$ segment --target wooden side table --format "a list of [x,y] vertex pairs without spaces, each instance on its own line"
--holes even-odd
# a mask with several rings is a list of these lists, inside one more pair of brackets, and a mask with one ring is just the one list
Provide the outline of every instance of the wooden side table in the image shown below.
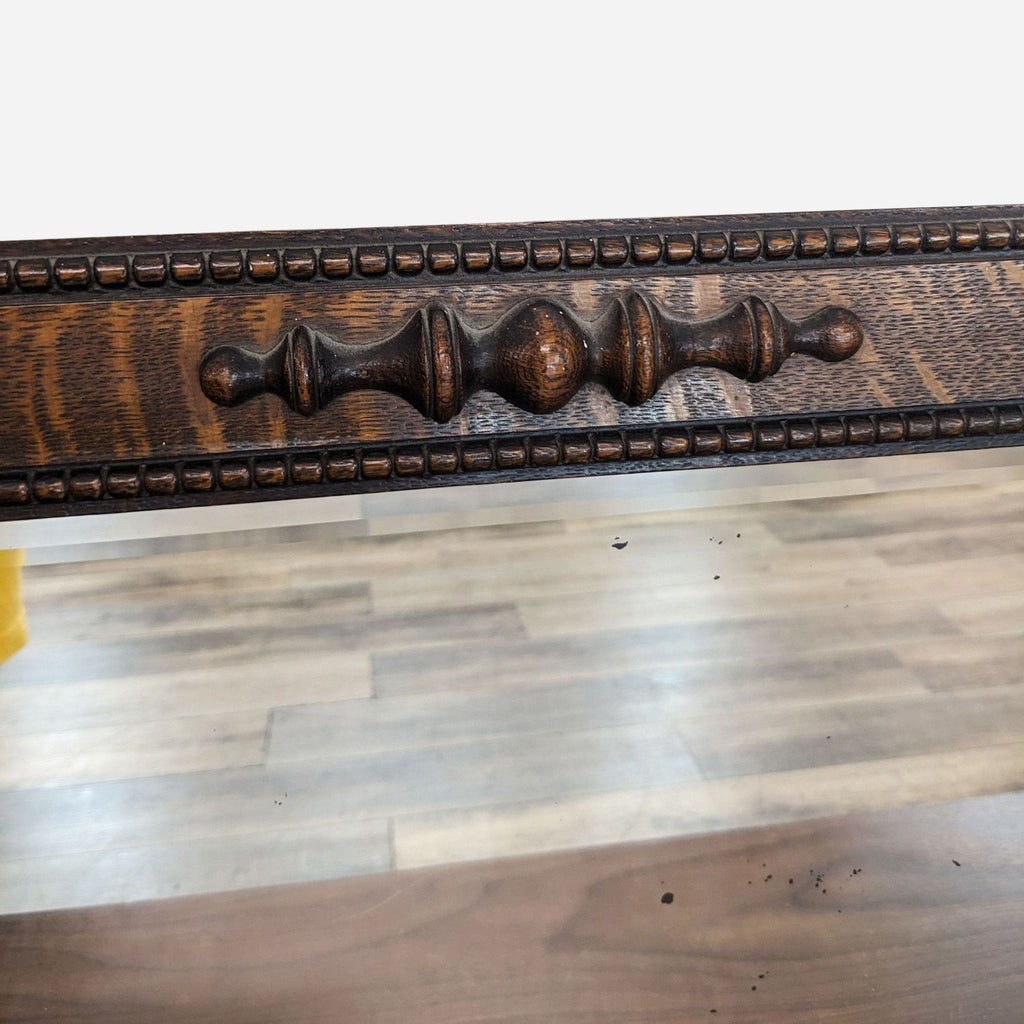
[[[0,523],[416,488],[992,448],[1024,443],[1024,207],[876,211],[664,220],[0,243],[0,351],[7,397],[0,405]],[[1021,938],[1024,909],[1019,793],[702,836],[609,846],[134,904],[0,916],[0,1021],[211,1021],[608,1022],[754,1021],[787,1024],[1018,1020],[1024,997]]]
[[145,237],[0,244],[0,352],[8,398],[0,407],[0,516],[17,519],[472,483],[1014,445],[1023,439],[1024,314],[1019,303],[1024,249],[1024,208],[958,208],[636,221],[471,226],[249,235]]

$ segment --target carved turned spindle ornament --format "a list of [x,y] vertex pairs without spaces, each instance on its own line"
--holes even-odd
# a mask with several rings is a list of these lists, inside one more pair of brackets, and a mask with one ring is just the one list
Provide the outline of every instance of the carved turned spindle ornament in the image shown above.
[[343,344],[302,324],[289,331],[275,347],[263,354],[230,344],[207,354],[199,370],[203,392],[216,403],[231,406],[262,392],[276,393],[292,408],[308,417],[341,394],[358,389],[384,390],[402,397],[426,416],[443,423],[459,413],[470,394],[479,389],[491,390],[528,413],[548,414],[562,407],[588,382],[599,382],[618,400],[634,406],[649,401],[670,376],[687,367],[714,367],[753,383],[775,374],[792,353],[806,354],[830,363],[848,359],[860,348],[864,334],[857,316],[842,307],[827,307],[802,320],[789,320],[771,303],[750,296],[714,318],[689,322],[672,316],[645,294],[630,291],[593,321],[582,321],[559,303],[546,299],[527,300],[481,331],[466,325],[450,306],[434,303],[417,312],[396,334],[374,344]]

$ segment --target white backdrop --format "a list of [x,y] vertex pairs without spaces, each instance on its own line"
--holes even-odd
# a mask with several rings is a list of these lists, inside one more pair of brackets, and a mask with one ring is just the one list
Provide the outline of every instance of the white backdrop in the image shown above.
[[[0,239],[103,235],[731,213],[1019,202],[1022,198],[1018,59],[1024,16],[1022,4],[855,3],[604,3],[598,2],[422,3],[63,3],[0,6],[0,64],[5,96],[0,124]],[[418,500],[425,511],[452,504],[452,496],[330,500],[16,524],[0,528],[0,548],[389,514],[403,520]],[[655,504],[688,503],[700,492],[743,488],[741,474],[718,480],[706,473],[520,486],[509,499],[497,488],[459,488],[461,501],[492,510],[514,502],[542,519],[544,501],[622,502],[627,491]],[[847,463],[786,470],[809,479],[839,474],[868,487],[866,467]],[[1010,449],[999,460],[1022,462]]]
[[0,7],[0,65],[5,95],[0,130],[0,237],[7,239],[160,232],[240,230],[1000,203],[1021,199],[1020,52],[1024,5],[974,2],[704,3],[498,2],[225,3],[49,2]]

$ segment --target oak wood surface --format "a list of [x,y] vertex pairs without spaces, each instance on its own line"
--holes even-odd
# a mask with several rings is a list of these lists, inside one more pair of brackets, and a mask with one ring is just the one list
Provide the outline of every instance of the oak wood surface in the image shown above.
[[[926,250],[933,255],[951,248],[949,222],[1024,218],[1024,207],[991,205],[948,207],[925,209],[887,208],[870,211],[844,210],[698,216],[684,218],[636,218],[563,221],[501,222],[447,225],[397,226],[295,231],[289,230],[262,231],[256,236],[275,248],[325,247],[393,243],[449,242],[455,239],[521,241],[525,238],[557,238],[561,235],[662,235],[678,230],[709,233],[727,231],[732,228],[754,231],[777,225],[780,231],[815,228],[848,230],[868,218],[881,224],[916,223],[916,246],[899,249],[900,231],[890,238],[890,247],[896,253],[921,253],[923,242],[921,220],[946,223],[944,245]],[[68,258],[83,252],[136,253],[175,249],[208,251],[219,248],[247,248],[255,241],[253,232],[227,232],[12,241],[4,243],[4,256],[14,259],[51,256]],[[1003,245],[1016,244],[1019,227],[1009,226]],[[820,257],[828,251],[827,247],[814,253]],[[628,247],[620,262],[629,260]]]
[[[644,278],[644,291],[681,316],[706,318],[754,293],[797,318],[831,304],[850,308],[864,324],[865,344],[853,359],[837,366],[796,357],[769,380],[751,385],[712,369],[693,369],[673,379],[648,403],[632,410],[593,385],[562,411],[540,416],[521,411],[490,392],[479,392],[449,424],[434,424],[393,395],[361,392],[345,396],[314,417],[304,417],[266,394],[236,408],[219,407],[202,393],[198,371],[205,352],[226,341],[268,350],[297,322],[360,342],[400,326],[437,293],[437,286],[420,284],[374,289],[352,287],[325,300],[322,292],[301,291],[256,296],[148,298],[0,306],[0,340],[4,364],[24,382],[0,408],[3,464],[8,467],[117,459],[150,459],[247,449],[454,437],[513,430],[549,432],[582,427],[631,426],[696,420],[1020,399],[1024,368],[1024,311],[1017,300],[1024,277],[1024,262],[1002,260],[937,265],[742,272],[719,275]],[[521,283],[446,284],[444,294],[471,325],[485,328],[525,296]],[[580,318],[593,318],[631,287],[631,278],[531,282],[529,294],[565,300]]]
[[[9,387],[0,409],[0,504],[4,517],[41,516],[502,479],[854,455],[1019,443],[1024,425],[1020,403],[1024,221],[1020,208],[1007,207],[562,224],[37,242],[0,244],[0,363]],[[783,322],[763,302],[798,320],[838,306],[865,331],[860,351],[838,366],[797,355],[764,381],[736,381],[716,365],[755,379],[775,359],[761,343]],[[666,333],[647,329],[656,303],[663,323],[725,316],[741,301],[772,331],[753,333],[756,360],[739,357],[739,336],[710,343],[719,355],[673,376],[650,398],[657,380],[681,363],[667,357]],[[600,327],[587,343],[579,332],[624,301],[631,311],[617,332]],[[544,318],[505,329],[526,310],[558,310],[566,330],[540,334]],[[234,408],[217,404],[258,390],[263,376],[301,412],[264,393]],[[492,329],[497,347],[460,351],[452,333],[482,339]],[[395,390],[348,393],[321,409],[329,392],[372,385]],[[412,330],[414,314],[430,309],[431,330]],[[374,350],[367,345],[402,330],[403,341]],[[222,365],[213,357],[218,349],[236,354]],[[460,407],[474,380],[484,387]],[[327,373],[330,352],[345,356]]]
[[543,416],[566,406],[586,383],[599,383],[616,399],[631,406],[643,405],[675,372],[699,366],[720,369],[740,379],[757,382],[775,374],[790,356],[797,353],[833,363],[852,358],[864,340],[859,318],[845,309],[830,306],[794,323],[771,304],[751,296],[710,320],[683,321],[660,307],[643,292],[633,290],[616,300],[594,321],[581,321],[569,309],[547,299],[527,298],[485,330],[472,330],[449,305],[433,302],[419,310],[392,336],[361,345],[340,342],[301,323],[287,332],[273,349],[261,352],[237,345],[221,345],[204,356],[199,372],[202,391],[213,401],[230,408],[258,394],[274,393],[305,417],[320,413],[335,397],[360,390],[385,391],[405,400],[427,418],[443,424],[462,410],[467,397],[480,390],[493,392],[517,408]]
[[714,1020],[750,1024],[876,1024],[881,1021],[909,1024],[1010,1024],[1024,1002],[1024,795],[1007,795],[663,842],[621,846],[119,907],[0,918],[0,1020],[223,1022],[483,1022],[669,1022]]

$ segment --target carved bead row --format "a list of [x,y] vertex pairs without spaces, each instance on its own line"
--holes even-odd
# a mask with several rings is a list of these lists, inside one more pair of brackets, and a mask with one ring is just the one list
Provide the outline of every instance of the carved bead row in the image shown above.
[[298,454],[287,457],[265,456],[203,460],[172,466],[139,466],[57,472],[40,470],[0,480],[0,505],[126,499],[315,485],[491,471],[499,471],[773,451],[911,442],[1014,433],[1024,431],[1024,410],[1016,405],[913,412],[731,422],[719,425],[561,434],[557,436],[429,443]]
[[484,241],[245,250],[0,260],[0,292],[16,289],[33,292],[57,289],[157,287],[165,285],[267,283],[279,280],[343,279],[355,274],[369,279],[392,274],[402,277],[428,272],[441,275],[461,270],[467,273],[497,271],[615,268],[629,263],[638,266],[764,261],[842,257],[929,254],[1024,248],[1024,221],[970,222],[694,232],[593,238],[522,241]]

